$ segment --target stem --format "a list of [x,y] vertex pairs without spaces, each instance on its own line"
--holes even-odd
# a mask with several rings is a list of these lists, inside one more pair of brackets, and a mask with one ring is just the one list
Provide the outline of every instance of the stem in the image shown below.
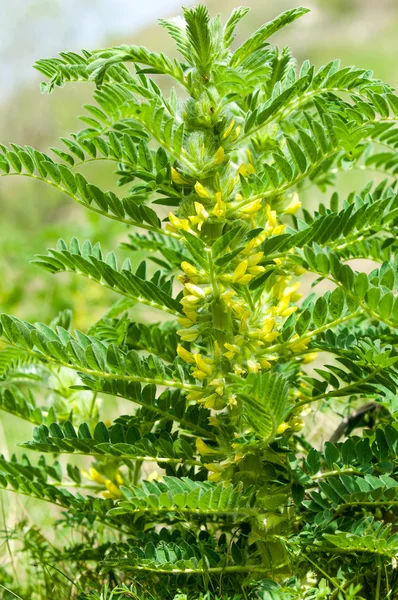
[[301,554],[309,563],[331,583],[336,588],[340,591],[343,591],[343,589],[335,580],[335,579],[330,576],[317,564],[313,561],[303,552],[301,552]]
[[55,359],[52,357],[26,348],[22,348],[18,345],[13,343],[8,340],[4,341],[11,346],[16,347],[27,353],[40,359],[43,359],[50,363],[63,366],[85,374],[104,379],[126,381],[134,381],[144,383],[150,383],[161,386],[165,386],[188,391],[202,391],[203,387],[193,384],[189,384],[173,380],[161,379],[131,375],[124,375],[92,370],[83,367],[83,366]]
[[380,561],[378,561],[377,579],[376,581],[375,600],[380,600],[380,596],[381,580],[381,570]]

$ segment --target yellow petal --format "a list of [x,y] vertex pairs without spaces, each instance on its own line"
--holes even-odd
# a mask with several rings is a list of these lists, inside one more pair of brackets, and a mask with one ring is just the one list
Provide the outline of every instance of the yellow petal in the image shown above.
[[223,147],[221,145],[216,152],[214,164],[216,165],[221,164],[224,160],[225,156],[225,152]]
[[197,181],[194,187],[195,190],[198,196],[202,198],[210,198],[210,194],[208,192],[201,183]]

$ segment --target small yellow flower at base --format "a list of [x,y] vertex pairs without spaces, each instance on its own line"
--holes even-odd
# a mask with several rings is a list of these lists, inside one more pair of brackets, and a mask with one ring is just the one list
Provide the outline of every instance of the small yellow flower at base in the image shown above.
[[162,476],[159,474],[157,470],[154,470],[145,478],[149,481],[160,481],[162,480]]
[[200,274],[196,267],[186,261],[181,262],[181,267],[184,272],[185,273],[190,277],[196,277],[200,276]]
[[196,210],[196,216],[189,216],[189,220],[193,225],[197,225],[199,232],[201,229],[202,225],[209,216],[209,215],[202,203],[194,202],[195,212]]
[[[297,341],[299,342],[294,342],[290,345],[290,349],[293,353],[302,351],[303,350],[307,350],[308,348],[309,339],[305,339],[307,340]],[[294,340],[294,338],[291,339]]]
[[259,211],[262,207],[262,204],[260,199],[253,201],[248,204],[245,206],[239,209],[239,212],[245,215],[252,215]]
[[210,473],[208,477],[208,481],[210,481],[216,483],[220,482],[222,477],[222,473],[220,472],[213,472],[215,473]]
[[302,429],[304,425],[304,421],[298,417],[293,417],[290,421],[290,427],[292,427],[293,431],[297,432],[301,430]]
[[225,408],[225,402],[216,394],[211,394],[210,396],[205,399],[204,406],[209,409],[218,410]]
[[312,362],[317,359],[318,353],[316,352],[310,352],[304,356],[303,362],[304,364],[308,364]]
[[254,361],[250,359],[250,360],[247,361],[247,366],[249,373],[258,373],[260,369],[260,364],[256,361]]
[[235,394],[231,394],[228,396],[227,405],[230,409],[231,408],[237,405],[237,399]]
[[286,430],[290,428],[290,425],[286,422],[284,422],[280,424],[276,431],[277,435],[279,435],[283,434]]
[[265,272],[265,267],[258,265],[257,266],[251,267],[248,268],[249,273],[253,275],[257,275],[261,273]]
[[220,192],[216,192],[216,203],[215,207],[212,212],[213,215],[219,218],[221,218],[225,216],[226,210],[226,205],[224,201],[223,203],[222,197]]
[[246,274],[237,281],[236,283],[238,283],[242,285],[246,285],[251,282],[254,276],[255,275],[250,274]]
[[177,319],[178,322],[182,327],[187,328],[191,327],[194,323],[191,319],[182,317]]
[[262,339],[266,342],[273,342],[280,334],[280,333],[276,331],[272,331],[262,336]]
[[267,232],[264,230],[257,236],[248,242],[243,251],[242,250],[242,254],[247,255],[251,253],[254,248],[256,248],[262,244],[265,240],[267,236]]
[[202,380],[206,378],[208,376],[207,373],[199,369],[195,369],[193,370],[192,371],[192,375],[195,379]]
[[200,333],[197,329],[192,328],[190,329],[185,329],[177,330],[177,334],[180,336],[182,341],[193,342],[199,337]]
[[222,140],[226,139],[230,134],[231,133],[233,128],[235,124],[235,122],[233,118],[230,124],[222,136]]
[[106,487],[110,495],[115,498],[119,498],[123,495],[122,494],[120,490],[112,481],[108,479],[105,482]]
[[232,282],[238,282],[238,280],[242,278],[245,274],[248,266],[248,260],[243,260],[235,269],[232,278]]
[[175,229],[184,229],[189,228],[189,224],[187,220],[185,219],[180,219],[175,215],[174,215],[171,211],[168,216],[170,222]]
[[252,255],[248,258],[248,265],[251,267],[255,266],[260,262],[264,255],[264,252],[260,251]]
[[225,468],[226,467],[222,465],[217,463],[205,463],[204,465],[209,471],[213,472],[222,473],[224,470]]
[[198,180],[194,186],[194,188],[198,196],[202,198],[210,198],[210,194],[209,193],[199,181]]
[[195,284],[187,283],[186,285],[185,283],[185,288],[193,295],[200,299],[206,298],[205,297],[205,293],[203,289]]
[[245,163],[242,163],[239,167],[237,172],[241,174],[243,176],[250,176],[248,175],[253,174],[256,172],[254,166],[249,162],[247,166]]
[[237,126],[234,131],[231,135],[230,137],[230,141],[234,141],[238,138],[240,134],[241,128],[240,126]]
[[200,354],[194,354],[193,356],[196,364],[199,369],[208,375],[210,375],[213,373],[213,369],[203,358]]
[[264,359],[260,359],[259,362],[262,369],[267,370],[271,369],[272,365],[267,359],[263,358]]
[[94,468],[90,468],[87,474],[89,479],[99,484],[105,484],[105,478]]
[[230,360],[240,353],[240,349],[237,345],[226,342],[225,344],[224,342],[224,347],[227,348],[228,352],[224,353],[224,356],[229,360]]
[[285,224],[281,224],[273,229],[272,232],[273,235],[280,235],[285,230],[286,226]]
[[215,158],[214,165],[218,165],[222,163],[224,160],[225,156],[225,152],[223,147],[221,145],[216,152]]
[[262,333],[265,334],[270,333],[274,327],[275,325],[275,320],[273,317],[269,317],[265,319],[262,326]]
[[247,371],[238,365],[234,365],[233,370],[235,375],[241,376],[245,374],[246,372]]
[[124,481],[123,477],[120,471],[117,471],[115,478],[118,485],[123,485]]
[[267,204],[266,207],[267,226],[267,230],[274,230],[277,225],[276,211],[272,210],[269,204]]
[[171,178],[174,183],[181,185],[187,184],[188,183],[180,174],[177,170],[172,167],[171,170]]
[[194,401],[198,402],[202,400],[203,398],[203,393],[200,391],[192,391],[188,393],[186,397],[188,401]]
[[190,364],[195,364],[195,360],[193,354],[187,350],[182,346],[179,344],[177,347],[177,353],[179,357],[187,363]]
[[291,201],[288,206],[287,206],[283,212],[286,214],[291,215],[295,214],[300,208],[301,207],[301,203],[299,199],[298,193],[294,193]]
[[296,306],[293,306],[289,307],[280,313],[280,316],[285,317],[289,317],[292,313],[296,312],[298,307]]
[[212,448],[207,445],[201,438],[197,438],[196,441],[196,448],[198,452],[200,455],[213,454],[217,454],[220,452],[219,451]]

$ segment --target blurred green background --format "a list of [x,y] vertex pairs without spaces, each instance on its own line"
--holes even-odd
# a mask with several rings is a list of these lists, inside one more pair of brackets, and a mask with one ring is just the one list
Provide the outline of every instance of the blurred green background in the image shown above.
[[[49,96],[40,94],[41,76],[31,68],[36,59],[56,55],[59,51],[89,49],[124,43],[142,44],[153,50],[175,55],[174,44],[165,31],[157,25],[156,18],[178,15],[180,2],[174,0],[89,0],[0,0],[0,143],[27,144],[46,152],[50,146],[58,146],[58,139],[85,126],[76,117],[83,112],[80,105],[91,101],[92,88],[86,84],[71,84]],[[30,320],[48,322],[65,308],[73,308],[73,327],[83,330],[104,313],[112,299],[112,294],[85,279],[66,274],[54,276],[42,271],[30,263],[36,253],[43,253],[61,237],[68,241],[73,234],[81,241],[87,238],[100,242],[106,252],[114,248],[122,259],[127,254],[117,247],[127,238],[127,230],[123,226],[84,210],[50,187],[27,178],[0,177],[0,310]],[[398,0],[266,0],[250,0],[243,3],[252,9],[238,28],[237,45],[262,24],[284,10],[303,4],[313,11],[272,40],[281,46],[289,43],[299,63],[307,58],[318,67],[339,56],[343,64],[374,69],[375,75],[394,85],[398,82],[398,71],[396,67],[398,12]],[[0,453],[11,454],[16,442],[31,438],[31,425],[0,414]],[[100,163],[85,166],[84,174],[99,186],[108,189],[115,188],[111,165],[106,168]],[[8,524],[34,508],[35,518],[44,511],[42,503],[20,499],[16,504],[8,504],[9,513]],[[224,21],[240,0],[207,0],[212,15],[221,12]],[[359,176],[347,173],[339,177],[339,187],[347,192],[359,187]],[[304,201],[324,200],[320,191],[315,190]],[[180,1],[186,6],[193,4]]]

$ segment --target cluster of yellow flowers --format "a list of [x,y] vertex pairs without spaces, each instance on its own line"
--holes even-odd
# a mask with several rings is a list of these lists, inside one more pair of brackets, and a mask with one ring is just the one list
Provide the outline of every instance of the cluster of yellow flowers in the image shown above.
[[101,492],[101,496],[105,498],[111,498],[118,499],[123,495],[118,487],[124,483],[122,475],[119,469],[115,474],[115,482],[108,478],[107,478],[100,474],[98,470],[92,467],[88,472],[83,470],[81,471],[84,476],[88,479],[94,482],[105,489]]
[[[182,342],[177,351],[180,358],[191,366],[191,372],[195,379],[205,382],[204,392],[191,392],[187,398],[204,403],[206,407],[217,410],[223,409],[227,406],[231,408],[236,404],[236,398],[225,393],[225,371],[241,375],[270,369],[272,357],[264,358],[260,353],[280,335],[279,329],[283,323],[297,308],[294,304],[301,296],[298,291],[299,284],[292,282],[291,276],[278,276],[267,298],[263,298],[256,307],[250,305],[247,296],[247,285],[267,270],[261,263],[265,254],[259,248],[268,236],[283,234],[286,225],[279,222],[276,212],[260,198],[245,200],[240,193],[234,195],[234,200],[228,200],[239,179],[239,174],[245,177],[255,172],[251,155],[248,151],[248,163],[238,166],[236,174],[229,180],[227,192],[218,191],[213,194],[198,181],[194,184],[194,190],[199,199],[193,203],[195,214],[180,218],[172,213],[169,214],[169,227],[174,233],[183,230],[200,237],[203,225],[207,220],[224,219],[230,214],[242,219],[250,218],[254,228],[262,224],[263,230],[248,242],[236,258],[231,261],[231,269],[217,276],[218,295],[217,300],[221,305],[224,312],[229,312],[234,331],[230,332],[231,339],[224,342],[221,349],[216,341],[211,342],[212,347],[207,349],[205,355],[201,346],[191,352],[183,346],[183,342],[193,343],[198,342],[211,317],[211,304],[214,300],[214,292],[209,274],[186,261],[181,266],[184,274],[178,277],[184,288],[182,301],[184,316],[178,320],[182,327],[178,332]],[[282,213],[294,214],[302,206],[296,193]],[[216,154],[215,163],[219,164],[225,160],[224,151],[221,146]],[[172,179],[177,183],[185,182],[175,170]],[[234,127],[233,121],[223,136],[223,140],[230,135]],[[230,366],[227,370],[222,366],[222,359],[228,359]]]

